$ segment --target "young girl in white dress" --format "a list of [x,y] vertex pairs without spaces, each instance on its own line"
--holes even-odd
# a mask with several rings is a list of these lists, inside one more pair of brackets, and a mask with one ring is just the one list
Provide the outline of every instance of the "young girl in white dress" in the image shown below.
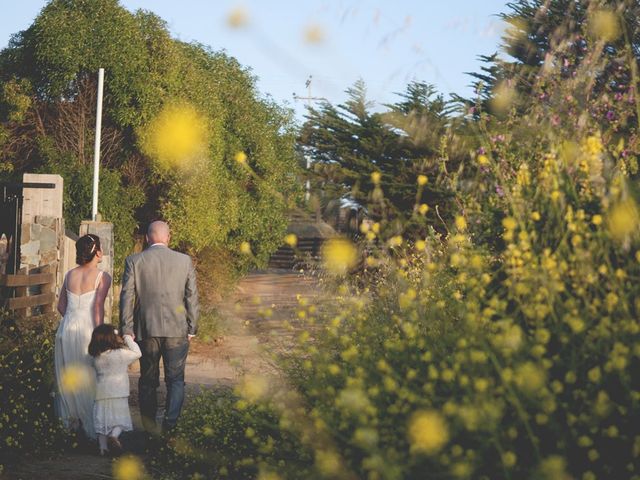
[[118,438],[122,432],[132,430],[132,422],[129,409],[128,400],[130,388],[128,373],[128,366],[133,362],[141,357],[141,350],[130,335],[126,335],[122,338],[118,336],[114,327],[109,324],[103,324],[94,329],[88,349],[89,353],[93,358],[94,367],[96,372],[96,395],[93,410],[93,420],[95,431],[98,437],[99,449],[101,456],[108,451],[116,454],[122,452],[122,446]]

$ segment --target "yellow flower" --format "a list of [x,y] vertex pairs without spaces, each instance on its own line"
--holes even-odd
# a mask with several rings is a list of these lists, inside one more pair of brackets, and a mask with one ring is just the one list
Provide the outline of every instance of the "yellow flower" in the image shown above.
[[403,244],[402,243],[403,240],[401,235],[398,235],[391,237],[388,242],[389,246],[392,247],[398,247]]
[[339,455],[332,451],[323,451],[321,450],[316,452],[315,461],[318,469],[326,478],[334,478],[342,472],[342,469]]
[[241,254],[245,255],[249,255],[252,253],[250,243],[246,241],[242,241],[239,248]]
[[291,247],[291,248],[295,248],[297,246],[297,242],[298,240],[296,235],[292,233],[286,235],[284,239],[285,243]]
[[418,208],[419,213],[422,215],[426,215],[429,209],[429,206],[426,204],[421,204]]
[[202,115],[191,105],[184,103],[167,104],[160,112],[144,129],[141,136],[142,150],[162,167],[166,169],[173,168],[187,168],[191,166],[199,159],[205,156],[208,144],[208,130],[206,118]]
[[595,215],[594,214],[591,220],[592,224],[597,226],[602,224],[602,216],[598,214]]
[[93,371],[84,365],[79,363],[74,364],[70,364],[62,371],[61,380],[61,388],[66,393],[73,393],[92,388],[94,380]]
[[143,463],[136,457],[131,455],[127,455],[119,458],[115,461],[112,468],[114,476],[116,480],[138,480],[144,478],[145,475]]
[[470,464],[466,462],[456,462],[451,468],[452,475],[456,478],[469,478],[472,473],[472,468]]
[[589,20],[589,30],[593,36],[605,42],[611,42],[616,40],[621,34],[621,28],[616,14],[613,10],[602,9],[594,12]]
[[428,181],[428,177],[425,175],[421,175],[423,174],[417,176],[417,182],[419,186],[424,186]]
[[242,164],[246,163],[247,157],[246,153],[242,151],[240,151],[236,153],[234,157],[235,161],[241,164]]
[[229,27],[234,28],[240,28],[246,26],[248,23],[248,16],[247,12],[244,8],[240,7],[236,7],[228,14],[227,19],[227,23]]
[[570,478],[566,472],[566,461],[561,457],[557,455],[554,455],[547,458],[541,462],[540,468],[543,478],[548,479],[563,479]]
[[378,435],[377,431],[371,428],[358,428],[354,433],[354,441],[359,445],[365,448],[374,448],[378,441]]
[[516,368],[516,382],[520,389],[528,393],[535,393],[543,387],[546,381],[546,374],[544,370],[531,362],[525,362]]
[[506,451],[502,456],[502,461],[505,467],[507,468],[511,468],[516,465],[517,459],[516,454],[510,451]]
[[335,402],[338,407],[343,408],[354,413],[360,413],[370,408],[371,406],[371,402],[364,391],[355,387],[348,387],[340,392]]
[[531,219],[535,221],[539,221],[541,218],[541,216],[539,212],[535,211],[531,213]]
[[528,186],[531,182],[531,177],[530,172],[527,166],[528,165],[522,165],[519,169],[517,174],[517,178],[516,178],[518,185],[523,186]]
[[595,136],[591,136],[586,139],[585,144],[585,149],[588,154],[592,155],[596,155],[601,154],[604,148],[601,141],[599,137]]
[[251,402],[256,402],[262,398],[267,394],[269,386],[267,379],[263,376],[255,375],[245,375],[236,388],[238,394],[245,399]]
[[322,247],[322,255],[324,268],[329,272],[336,275],[344,275],[356,265],[358,260],[358,253],[356,247],[348,240],[340,238],[326,240]]
[[399,305],[402,310],[404,310],[409,307],[416,298],[417,293],[413,287],[404,292],[399,295]]
[[424,251],[426,248],[426,242],[423,240],[419,240],[415,242],[415,249],[419,251]]
[[276,472],[260,470],[257,480],[282,480],[282,479]]
[[477,157],[478,164],[483,166],[489,164],[489,160],[487,156],[483,154],[479,155]]
[[432,410],[426,411],[418,411],[412,417],[409,424],[408,435],[412,452],[431,454],[435,454],[448,442],[449,434],[447,423],[440,413]]
[[517,97],[517,93],[513,85],[507,80],[498,84],[493,91],[493,96],[490,102],[490,109],[496,113],[501,114],[506,113],[514,103]]
[[467,224],[466,219],[462,216],[456,216],[455,221],[456,228],[461,231],[462,231],[466,230]]
[[600,367],[597,366],[588,371],[588,377],[591,382],[596,383],[600,381],[601,377],[601,372]]
[[371,179],[374,184],[374,185],[378,185],[380,183],[381,179],[381,173],[376,171],[371,173]]
[[506,231],[512,231],[516,229],[517,225],[517,224],[516,220],[512,217],[507,217],[502,220],[502,224]]
[[628,198],[619,202],[613,206],[609,214],[609,230],[613,237],[620,240],[637,231],[638,226],[640,222],[640,215],[634,199]]
[[483,259],[480,255],[476,254],[471,257],[470,264],[473,268],[478,270],[482,268],[483,263]]
[[304,39],[306,43],[313,44],[319,44],[323,42],[325,38],[325,34],[324,30],[320,25],[316,24],[309,24],[304,30]]

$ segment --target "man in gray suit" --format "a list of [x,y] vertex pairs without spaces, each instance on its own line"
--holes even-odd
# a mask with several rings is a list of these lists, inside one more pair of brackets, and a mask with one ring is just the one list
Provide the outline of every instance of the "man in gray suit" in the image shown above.
[[181,411],[184,395],[184,378],[186,359],[191,338],[196,334],[199,310],[195,271],[190,256],[169,249],[170,231],[166,222],[157,221],[150,224],[146,237],[150,248],[126,258],[120,300],[120,324],[122,333],[134,336],[141,348],[139,390],[139,405],[144,427],[148,432],[156,432],[157,390],[159,383],[159,361],[162,356],[167,394],[162,428],[166,433],[175,427]]

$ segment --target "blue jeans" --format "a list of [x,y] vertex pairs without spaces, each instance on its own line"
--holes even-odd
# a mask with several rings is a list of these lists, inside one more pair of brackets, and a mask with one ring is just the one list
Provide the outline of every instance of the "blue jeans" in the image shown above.
[[165,405],[165,413],[163,421],[163,430],[171,430],[176,424],[181,411],[184,398],[184,379],[186,360],[189,348],[189,342],[187,338],[179,337],[150,337],[139,342],[142,354],[140,359],[139,404],[142,420],[145,430],[154,432],[156,427],[157,401],[157,389],[159,385],[159,361],[161,356],[163,361],[165,382],[167,390]]

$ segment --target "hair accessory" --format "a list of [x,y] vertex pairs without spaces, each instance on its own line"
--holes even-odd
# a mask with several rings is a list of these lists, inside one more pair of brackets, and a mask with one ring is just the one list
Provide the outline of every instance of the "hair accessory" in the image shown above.
[[88,234],[87,236],[89,237],[92,243],[92,247],[90,251],[90,255],[92,253],[96,250],[97,244],[96,240],[92,234]]

